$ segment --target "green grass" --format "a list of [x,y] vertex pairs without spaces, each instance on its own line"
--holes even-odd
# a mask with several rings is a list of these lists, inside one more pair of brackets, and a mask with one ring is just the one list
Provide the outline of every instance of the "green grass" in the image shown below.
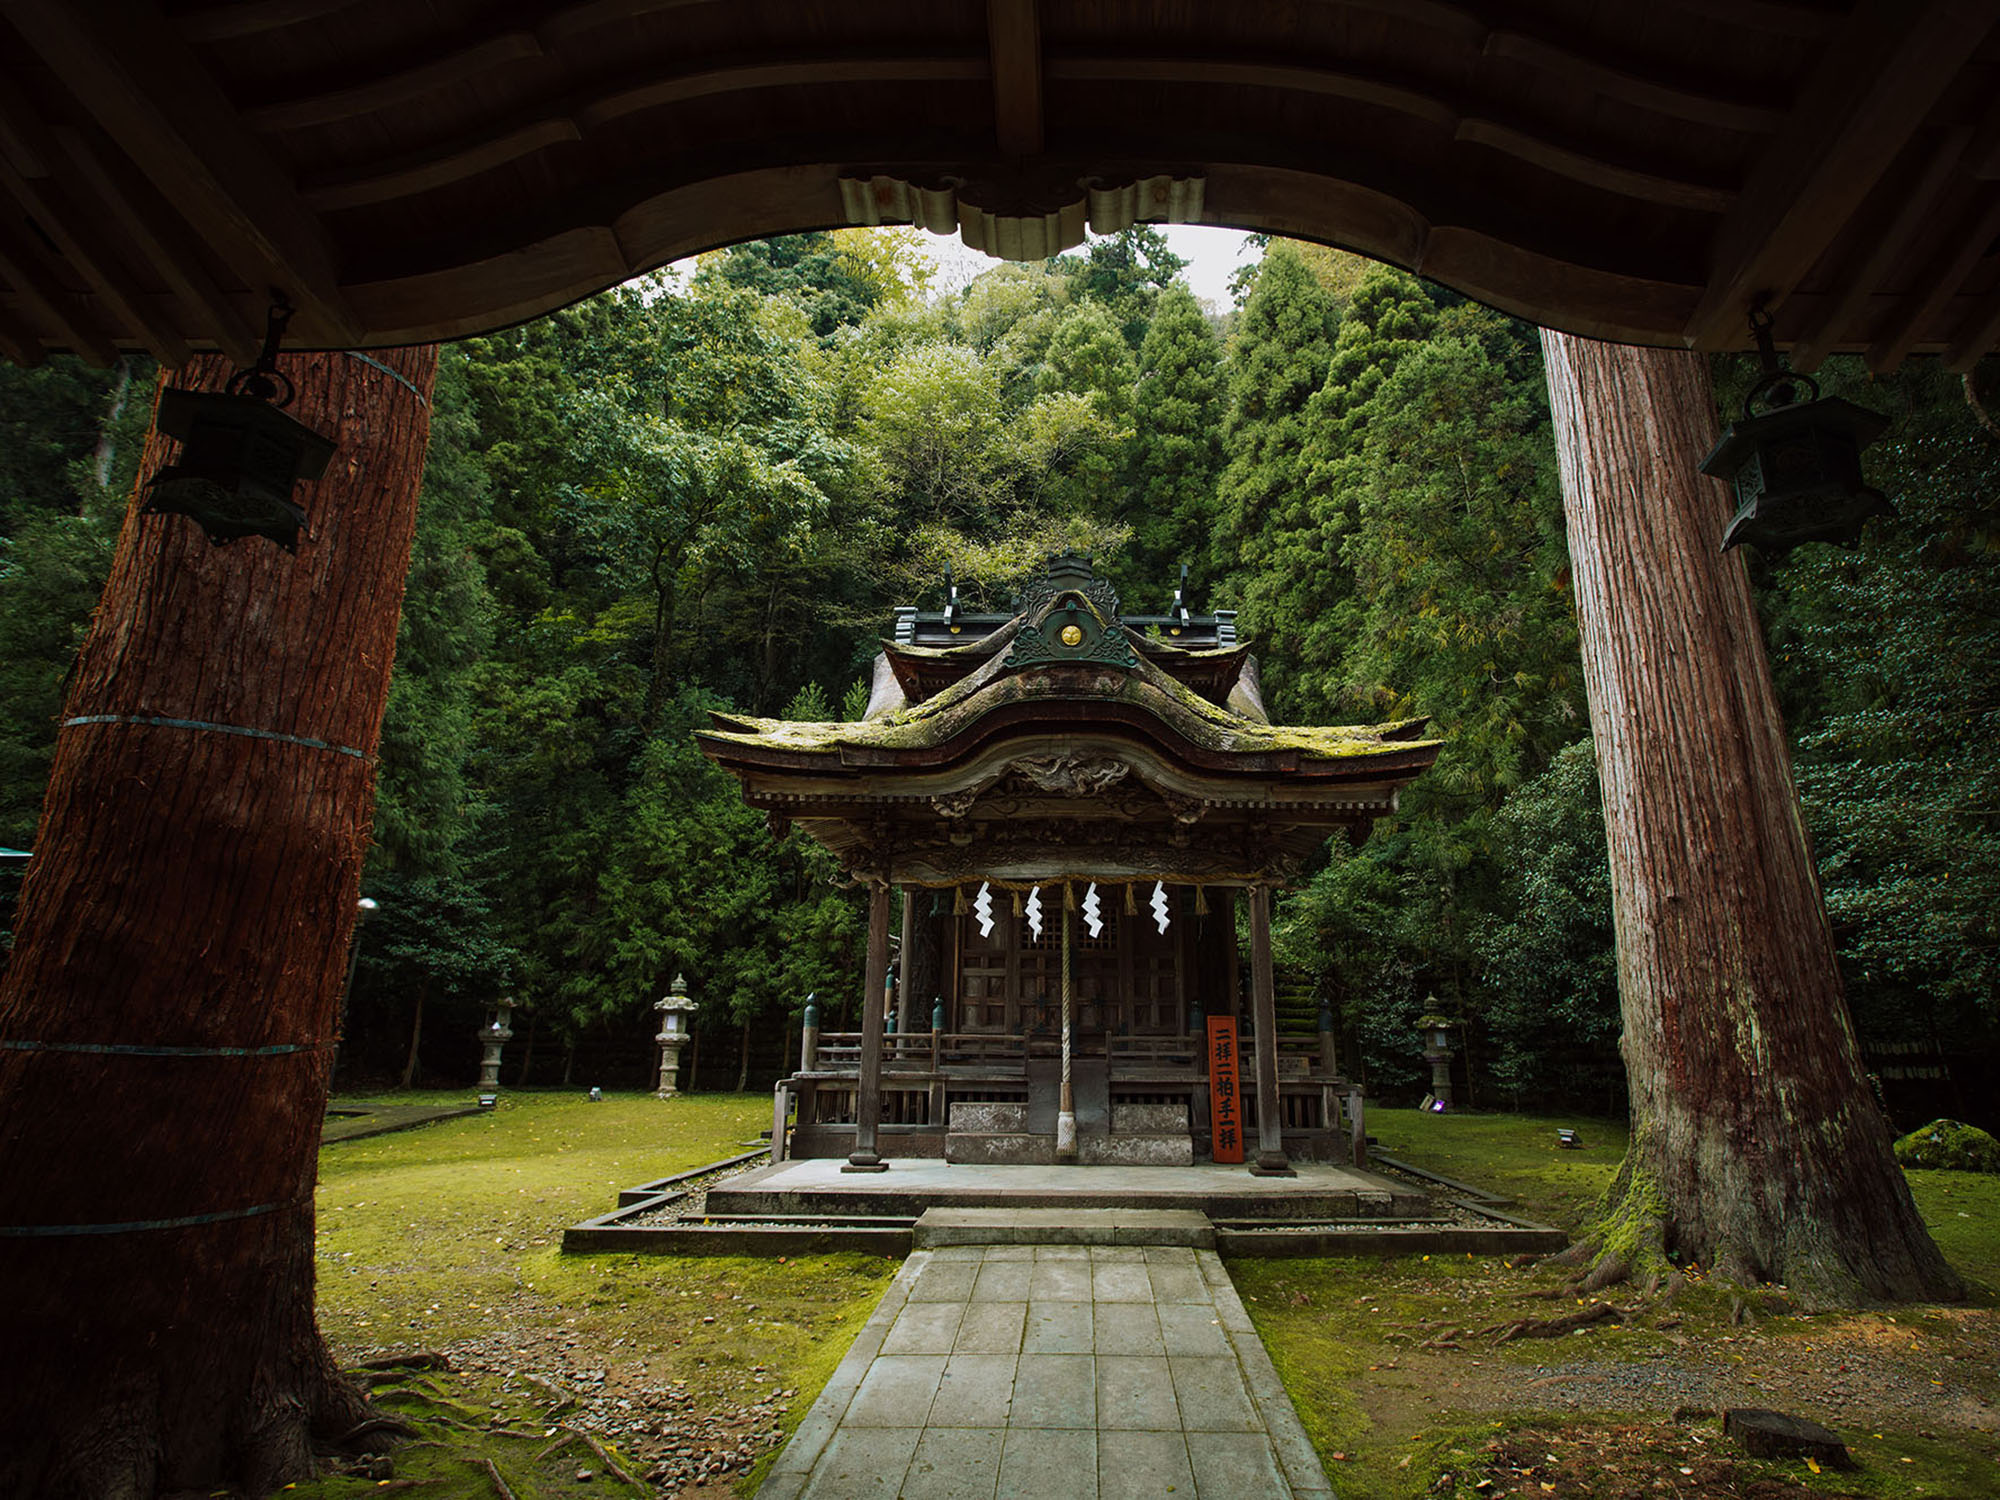
[[[1628,1131],[1623,1121],[1507,1114],[1428,1114],[1420,1110],[1370,1108],[1366,1115],[1367,1128],[1389,1155],[1513,1200],[1519,1212],[1571,1231],[1582,1222],[1610,1184],[1625,1153]],[[1583,1144],[1581,1150],[1558,1147],[1556,1127],[1575,1127]]]
[[[1410,1500],[1429,1495],[1560,1494],[1568,1497],[1748,1493],[1752,1484],[1810,1484],[1816,1494],[1971,1497],[2000,1491],[2000,1454],[1990,1433],[1951,1429],[1938,1412],[1914,1410],[1903,1424],[1845,1433],[1862,1468],[1856,1473],[1813,1476],[1802,1463],[1766,1464],[1744,1458],[1714,1422],[1672,1425],[1655,1412],[1549,1413],[1532,1367],[1578,1360],[1640,1363],[1721,1354],[1725,1365],[1811,1387],[1815,1357],[1833,1347],[1858,1370],[1895,1367],[1922,1385],[1933,1377],[1971,1386],[1989,1400],[2000,1331],[1991,1312],[2000,1283],[2000,1178],[1943,1172],[1910,1172],[1911,1192],[1945,1255],[1975,1288],[1972,1305],[1812,1317],[1765,1317],[1749,1329],[1733,1324],[1731,1291],[1702,1283],[1618,1326],[1594,1325],[1587,1335],[1495,1345],[1478,1332],[1514,1318],[1558,1315],[1573,1301],[1526,1296],[1556,1289],[1570,1272],[1547,1265],[1517,1270],[1489,1257],[1232,1261],[1231,1274],[1338,1492],[1349,1500]],[[1586,1219],[1617,1171],[1627,1140],[1622,1124],[1584,1119],[1372,1110],[1368,1121],[1383,1150],[1414,1165],[1510,1197],[1517,1211],[1571,1229]],[[1585,1149],[1558,1148],[1556,1126],[1575,1126]],[[1630,1305],[1636,1293],[1620,1287],[1603,1296]],[[1441,1335],[1460,1348],[1421,1348]]]
[[[618,1190],[740,1153],[770,1121],[767,1095],[695,1095],[664,1102],[648,1094],[611,1096],[592,1104],[580,1093],[507,1092],[492,1112],[321,1148],[317,1299],[321,1328],[342,1359],[431,1350],[505,1334],[530,1370],[537,1356],[632,1369],[654,1384],[683,1380],[698,1401],[735,1402],[760,1389],[796,1388],[786,1426],[801,1418],[898,1267],[894,1260],[853,1254],[789,1259],[559,1254],[563,1227],[613,1208]],[[476,1376],[429,1376],[408,1400],[449,1414],[449,1401],[487,1411],[519,1405]],[[390,1095],[384,1103],[460,1103],[460,1093]],[[358,1481],[331,1480],[301,1495],[345,1496]],[[457,1448],[429,1456],[460,1471],[466,1434],[455,1433]]]
[[2000,1176],[1950,1171],[1908,1170],[1905,1174],[1920,1212],[1940,1249],[1968,1282],[1976,1298],[1990,1305],[2000,1298]]

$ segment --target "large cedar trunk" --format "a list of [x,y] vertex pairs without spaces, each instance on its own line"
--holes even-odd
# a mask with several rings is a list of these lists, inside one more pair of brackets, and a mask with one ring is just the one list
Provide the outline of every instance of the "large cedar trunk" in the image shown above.
[[[373,759],[389,678],[427,434],[434,347],[381,355],[405,381],[350,355],[286,357],[299,390],[292,414],[340,443],[323,480],[300,491],[311,521],[295,558],[259,538],[214,549],[190,520],[128,514],[107,589],[74,673],[0,1009],[0,1372],[0,1495],[134,1497],[231,1481],[262,1491],[310,1472],[312,1439],[347,1430],[365,1409],[334,1369],[314,1324],[313,1189],[343,970],[372,815]],[[231,367],[206,355],[169,378],[178,386],[218,390]],[[140,467],[142,485],[174,447],[155,432]]]
[[1729,495],[1695,468],[1717,436],[1712,392],[1702,358],[1689,353],[1614,346],[1547,331],[1543,337],[1608,840],[1632,1126],[1631,1148],[1605,1206],[1597,1243],[1640,1260],[1670,1253],[1744,1280],[1782,1281],[1809,1302],[1950,1297],[1962,1290],[1928,1236],[1890,1151],[1889,1127],[1864,1078],[1817,878],[1801,821],[1784,730],[1742,560],[1718,552]]

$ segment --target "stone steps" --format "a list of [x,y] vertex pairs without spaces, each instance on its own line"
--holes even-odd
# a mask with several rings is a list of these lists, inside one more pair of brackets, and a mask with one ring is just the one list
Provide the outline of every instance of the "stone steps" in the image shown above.
[[1084,1165],[1188,1166],[1194,1159],[1186,1104],[1112,1104],[1109,1135],[1083,1137],[1079,1142],[1079,1159]]
[[1217,1234],[1208,1216],[1198,1210],[1096,1209],[1013,1207],[1007,1208],[930,1208],[916,1220],[913,1243],[918,1249],[950,1245],[985,1245],[1008,1244],[1170,1246],[1213,1250]]

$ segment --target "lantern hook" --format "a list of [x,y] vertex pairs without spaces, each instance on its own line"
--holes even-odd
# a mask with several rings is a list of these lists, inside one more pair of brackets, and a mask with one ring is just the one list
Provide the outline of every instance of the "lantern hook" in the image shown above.
[[[1795,372],[1786,366],[1777,352],[1772,332],[1773,318],[1761,295],[1749,312],[1749,327],[1758,350],[1762,374],[1745,395],[1742,405],[1742,414],[1745,419],[1755,416],[1760,405],[1767,410],[1799,404],[1802,399],[1817,400],[1820,395],[1819,383],[1810,376]],[[1810,397],[1801,398],[1798,391],[1800,383],[1809,389]]]
[[232,377],[225,388],[230,395],[247,395],[283,408],[292,404],[297,392],[293,381],[277,368],[278,348],[294,310],[282,293],[275,293],[268,313],[265,336],[261,351],[255,363]]

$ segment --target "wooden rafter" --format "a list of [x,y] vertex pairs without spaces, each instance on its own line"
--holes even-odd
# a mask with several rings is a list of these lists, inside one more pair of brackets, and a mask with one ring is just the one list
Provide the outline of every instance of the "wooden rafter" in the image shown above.
[[1471,144],[1477,144],[1529,162],[1562,177],[1623,196],[1709,213],[1723,213],[1735,200],[1729,189],[1676,176],[1665,161],[1642,166],[1608,159],[1550,139],[1524,125],[1461,113],[1451,102],[1428,93],[1359,73],[1262,61],[1176,57],[1127,56],[1071,56],[1048,61],[1047,76],[1066,81],[1204,84],[1220,87],[1251,88],[1341,98],[1387,110]]
[[303,184],[303,197],[308,204],[321,211],[339,210],[392,200],[465,179],[555,145],[583,140],[583,132],[574,120],[561,116],[526,123],[499,134],[450,145],[393,163],[374,165],[333,180]]
[[541,43],[531,32],[516,30],[452,50],[425,63],[398,70],[390,76],[369,78],[324,92],[244,109],[244,122],[258,130],[289,130],[330,123],[386,109],[477,77],[504,64],[545,56]]
[[41,342],[28,327],[14,318],[4,306],[0,304],[0,355],[22,366],[33,366],[42,362],[45,352]]
[[1801,367],[1873,339],[1878,362],[1908,348],[1971,358],[1994,340],[1992,274],[1969,240],[2000,193],[2000,0],[1670,0],[1593,8],[1588,25],[1544,0],[1315,0],[1227,5],[1145,0],[1044,9],[1034,0],[912,7],[906,0],[842,0],[774,29],[770,8],[718,0],[546,0],[503,6],[409,4],[411,0],[0,0],[0,202],[10,203],[20,285],[0,279],[14,344],[56,347],[71,324],[87,347],[218,345],[245,359],[274,290],[299,308],[289,336],[301,347],[361,347],[473,333],[585,296],[639,268],[726,241],[844,222],[843,179],[978,183],[1033,200],[1164,173],[1207,183],[1192,220],[1332,241],[1425,273],[1524,318],[1591,336],[1648,343],[1740,346],[1751,301],[1765,299]]
[[706,69],[657,79],[595,98],[573,111],[573,117],[587,130],[635,113],[717,95],[819,86],[850,86],[942,81],[974,82],[985,76],[985,64],[974,55],[958,56],[854,56],[833,58],[805,57],[777,60],[753,65]]
[[59,126],[52,135],[79,180],[87,184],[139,256],[154,267],[210,338],[240,366],[251,363],[259,351],[260,337],[216,284],[203,263],[198,244],[177,215],[144,184],[135,180],[112,152],[93,145],[82,131]]
[[1996,95],[1967,149],[1967,162],[1969,174],[1975,179],[1983,181],[2000,181],[2000,95]]
[[1846,277],[1843,290],[1791,344],[1791,367],[1808,374],[1850,333],[1872,294],[1911,244],[1960,163],[1972,132],[1963,127],[1947,133],[1903,194],[1893,216],[1877,231],[1866,259]]
[[969,56],[804,59],[746,67],[709,69],[654,80],[579,103],[568,114],[556,113],[522,122],[523,106],[517,106],[491,128],[389,161],[367,163],[334,177],[305,183],[301,195],[307,204],[324,212],[391,200],[460,181],[555,145],[583,140],[588,132],[633,114],[723,94],[799,87],[937,81],[975,81],[986,72],[980,59]]
[[1002,154],[1017,157],[1040,154],[1044,138],[1040,28],[1036,0],[987,0],[988,34],[996,136]]
[[1735,209],[1717,232],[1709,284],[1684,334],[1696,348],[1728,348],[1740,342],[1753,303],[1780,304],[1831,245],[1933,108],[1941,94],[2000,17],[2000,0],[1946,0],[1913,7],[1908,0],[1863,0],[1805,85],[1790,122],[1751,173]]
[[101,206],[79,197],[73,178],[66,185],[48,168],[59,160],[52,143],[42,136],[39,124],[22,106],[19,94],[0,90],[0,122],[9,137],[24,144],[29,160],[43,168],[32,175],[0,155],[0,188],[9,192],[64,256],[71,268],[85,277],[114,314],[143,341],[148,351],[162,364],[178,367],[191,352],[176,328],[133,279],[120,254]]
[[2000,341],[2000,288],[1988,293],[1981,305],[1964,321],[1944,357],[1946,368],[1954,373],[1965,374]]
[[88,16],[63,0],[0,0],[5,15],[91,116],[251,286],[284,291],[324,338],[349,343],[356,335],[325,234],[282,171],[266,155],[192,52],[160,19],[157,10],[136,0],[107,0]]
[[217,40],[264,33],[336,13],[353,5],[354,0],[224,0],[220,3],[181,13],[175,17],[175,25],[187,35],[207,40]]
[[1484,42],[1485,55],[1525,64],[1570,84],[1674,118],[1755,134],[1770,134],[1782,127],[1786,115],[1774,105],[1752,103],[1665,84],[1518,31],[1494,31]]
[[1895,369],[1931,328],[2000,234],[2000,201],[1988,200],[1969,223],[1960,217],[1962,227],[1945,245],[1944,253],[1917,289],[1903,300],[1879,339],[1870,346],[1865,357],[1870,370],[1880,374]]
[[17,295],[69,348],[88,361],[101,366],[114,363],[118,355],[115,341],[90,314],[76,294],[63,287],[47,267],[42,247],[32,242],[25,224],[17,228],[10,215],[0,215],[0,272]]

